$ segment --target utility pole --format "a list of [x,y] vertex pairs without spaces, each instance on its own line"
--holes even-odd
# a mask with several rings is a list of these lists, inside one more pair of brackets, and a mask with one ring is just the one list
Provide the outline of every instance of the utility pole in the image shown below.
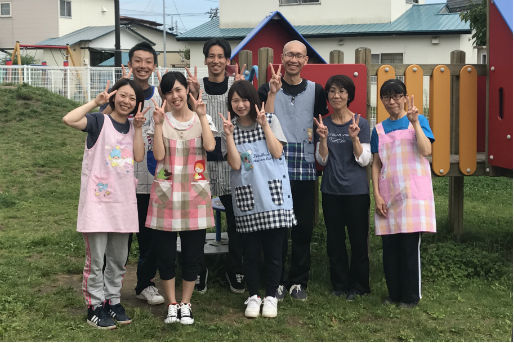
[[163,56],[164,66],[162,67],[166,68],[167,67],[166,54],[167,56],[166,49],[166,24],[165,15],[166,17],[165,10],[165,0],[163,0]]
[[121,56],[120,35],[120,11],[119,0],[115,0],[115,52],[114,57],[115,63],[115,67],[120,67],[121,65]]

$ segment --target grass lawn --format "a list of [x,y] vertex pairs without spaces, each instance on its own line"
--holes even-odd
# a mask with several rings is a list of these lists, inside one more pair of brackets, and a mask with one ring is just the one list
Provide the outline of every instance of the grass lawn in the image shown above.
[[370,234],[370,268],[372,293],[351,302],[332,296],[325,247],[325,230],[321,214],[313,236],[311,277],[308,301],[295,303],[288,297],[279,304],[279,318],[248,320],[243,316],[245,295],[232,294],[225,283],[221,257],[207,259],[210,270],[207,294],[193,296],[193,308],[196,322],[193,326],[164,325],[165,305],[152,307],[134,300],[133,282],[137,257],[137,239],[133,244],[122,299],[134,321],[131,325],[107,332],[95,329],[86,324],[86,312],[81,293],[81,277],[84,260],[84,248],[81,235],[75,231],[82,156],[85,135],[62,124],[61,117],[78,104],[41,89],[26,86],[14,87],[0,87],[0,256],[0,340],[7,341],[512,341],[512,178],[465,177],[464,234],[459,244],[453,239],[448,226],[448,178],[434,178],[438,231],[436,235],[424,235],[422,244],[423,296],[418,307],[409,310],[381,304],[387,292],[382,267],[381,240]]

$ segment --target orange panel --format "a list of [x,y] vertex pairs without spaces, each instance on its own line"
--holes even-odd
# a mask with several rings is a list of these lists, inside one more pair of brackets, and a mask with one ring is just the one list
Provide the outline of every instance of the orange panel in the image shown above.
[[462,173],[466,175],[471,175],[476,171],[477,135],[477,72],[474,67],[467,65],[460,70],[459,99],[459,168]]
[[405,69],[405,82],[407,90],[407,95],[409,96],[414,95],[415,99],[414,98],[415,105],[418,109],[419,113],[423,113],[423,69],[417,65],[411,65]]
[[377,71],[377,101],[376,99],[377,107],[376,106],[377,113],[376,124],[390,117],[380,99],[380,89],[384,82],[390,79],[395,78],[395,70],[392,66],[388,65],[382,65]]
[[450,168],[450,70],[444,65],[439,65],[434,68],[430,79],[429,119],[431,128],[434,134],[435,140],[432,146],[432,168],[435,174],[442,176],[448,173]]

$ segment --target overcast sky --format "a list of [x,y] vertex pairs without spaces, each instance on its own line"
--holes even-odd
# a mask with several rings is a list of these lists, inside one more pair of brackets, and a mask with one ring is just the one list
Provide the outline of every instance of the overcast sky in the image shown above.
[[[166,22],[167,27],[171,26],[172,14],[173,16],[173,21],[180,32],[184,32],[202,24],[209,20],[209,15],[207,14],[211,8],[216,8],[219,4],[219,0],[164,0],[165,4]],[[161,23],[163,22],[163,0],[120,0],[120,12],[122,16],[128,16],[155,21]],[[425,3],[437,3],[446,2],[446,0],[426,0]]]

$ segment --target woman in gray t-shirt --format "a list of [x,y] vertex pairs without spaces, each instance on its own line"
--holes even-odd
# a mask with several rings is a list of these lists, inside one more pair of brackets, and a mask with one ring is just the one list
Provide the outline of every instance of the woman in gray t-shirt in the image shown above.
[[[319,140],[316,150],[316,158],[319,164],[324,166],[323,177],[321,186],[322,196],[322,204],[327,235],[327,249],[330,265],[330,272],[333,294],[337,296],[345,296],[347,300],[352,300],[358,295],[370,293],[369,282],[368,235],[369,223],[369,185],[366,168],[371,159],[370,144],[370,131],[368,121],[351,111],[348,107],[355,95],[355,87],[353,81],[345,75],[335,75],[328,80],[325,86],[327,98],[335,112],[325,118],[319,117],[319,121],[315,119]],[[347,227],[351,248],[351,262],[349,263],[346,247],[346,232]]]

